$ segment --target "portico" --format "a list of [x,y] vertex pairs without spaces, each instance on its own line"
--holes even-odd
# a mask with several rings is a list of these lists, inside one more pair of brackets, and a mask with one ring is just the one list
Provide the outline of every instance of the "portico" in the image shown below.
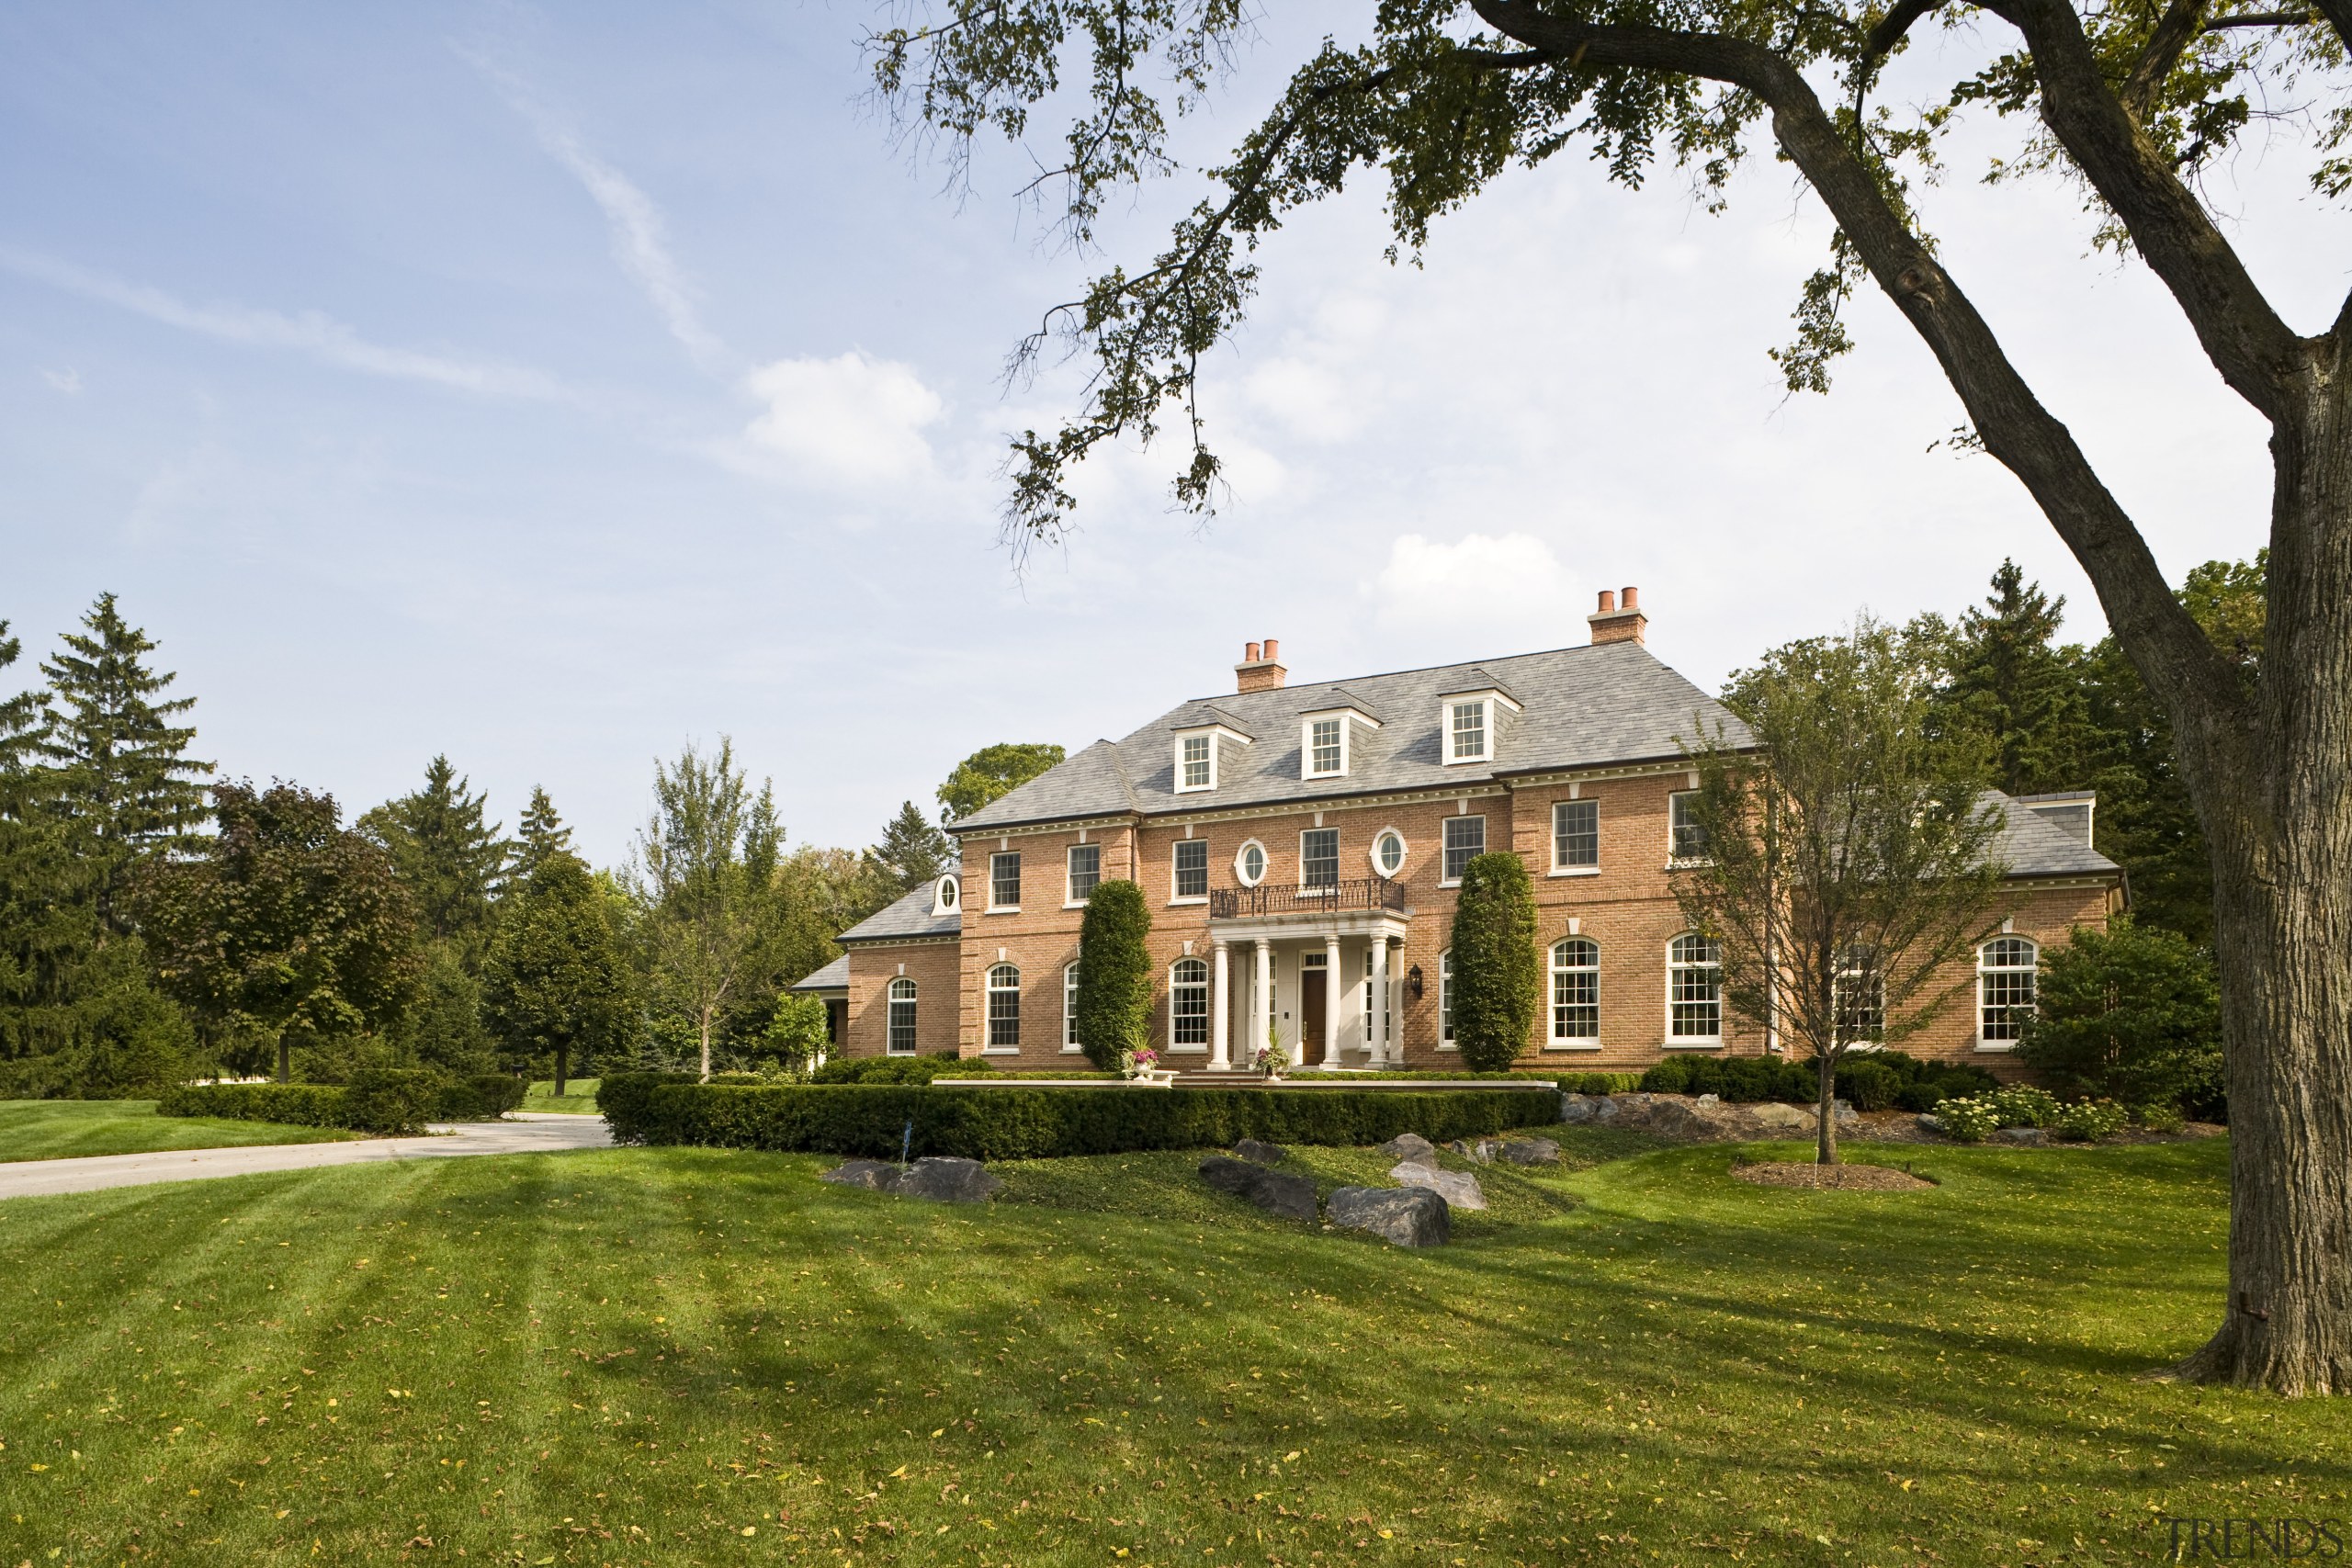
[[1212,974],[1210,1071],[1250,1070],[1260,1044],[1274,1041],[1294,1066],[1396,1066],[1403,1064],[1395,953],[1407,942],[1412,915],[1399,885],[1385,878],[1312,888],[1222,889],[1211,908]]

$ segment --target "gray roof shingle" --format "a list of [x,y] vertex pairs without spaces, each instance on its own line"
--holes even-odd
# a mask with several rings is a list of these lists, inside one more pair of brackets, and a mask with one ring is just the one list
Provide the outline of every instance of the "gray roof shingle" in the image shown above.
[[934,886],[927,882],[834,939],[842,945],[923,937],[952,936],[960,933],[960,911],[933,915]]
[[[1748,740],[1747,728],[1712,698],[1636,643],[1573,649],[1188,701],[1116,742],[1102,740],[955,825],[957,833],[1096,816],[1234,807],[1481,783],[1511,774],[1675,759],[1704,731],[1736,746]],[[1490,687],[1504,690],[1524,711],[1498,716],[1495,762],[1444,766],[1440,761],[1440,695]],[[1352,703],[1379,718],[1385,728],[1351,738],[1351,772],[1346,779],[1301,779],[1299,733],[1302,714]],[[1171,729],[1221,721],[1254,737],[1254,745],[1221,747],[1216,791],[1180,795],[1173,791]]]
[[2098,875],[2120,873],[2119,864],[2050,822],[2016,799],[1996,792],[1987,792],[1987,797],[2000,807],[2007,820],[1994,840],[1993,853],[2007,865],[2011,876]]
[[808,993],[831,989],[844,989],[849,982],[849,959],[845,953],[787,988],[793,993]]

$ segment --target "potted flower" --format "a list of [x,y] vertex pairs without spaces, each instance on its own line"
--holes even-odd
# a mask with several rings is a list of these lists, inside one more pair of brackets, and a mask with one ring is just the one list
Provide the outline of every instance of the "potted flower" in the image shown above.
[[1165,1088],[1172,1087],[1176,1076],[1174,1070],[1159,1066],[1159,1053],[1148,1047],[1122,1054],[1122,1069],[1132,1082],[1143,1087]]
[[1270,1043],[1259,1048],[1256,1054],[1254,1066],[1268,1083],[1277,1083],[1282,1081],[1284,1069],[1289,1066],[1287,1055],[1270,1037]]

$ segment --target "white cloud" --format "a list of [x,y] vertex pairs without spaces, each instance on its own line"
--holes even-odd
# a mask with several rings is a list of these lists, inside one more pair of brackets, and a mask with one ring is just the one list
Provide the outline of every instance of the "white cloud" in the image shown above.
[[41,373],[45,380],[55,389],[69,396],[78,395],[84,389],[84,384],[77,371],[69,368],[62,370],[43,369]]
[[418,380],[489,395],[570,400],[571,394],[556,380],[537,371],[492,362],[466,360],[369,343],[344,323],[313,310],[293,314],[227,304],[193,306],[153,288],[122,281],[56,258],[8,245],[0,245],[0,268],[65,291],[106,303],[177,328],[236,344],[292,350],[336,367],[389,378]]
[[756,457],[784,460],[790,477],[832,486],[867,488],[893,484],[929,474],[933,464],[924,430],[943,414],[943,401],[907,365],[874,358],[854,350],[831,359],[788,357],[751,371],[743,385],[765,408],[744,431],[743,441]]
[[481,56],[459,51],[461,57],[494,84],[510,106],[529,123],[544,149],[577,178],[605,217],[615,262],[643,292],[671,333],[704,369],[720,368],[729,359],[725,348],[700,321],[690,279],[670,251],[662,213],[644,191],[626,175],[588,151],[577,136],[517,78]]
[[1566,571],[1545,541],[1523,533],[1492,536],[1473,533],[1453,543],[1433,541],[1419,534],[1402,535],[1393,542],[1387,564],[1366,588],[1385,615],[1397,622],[1429,626],[1503,625],[1524,615],[1538,618],[1556,615],[1572,596]]

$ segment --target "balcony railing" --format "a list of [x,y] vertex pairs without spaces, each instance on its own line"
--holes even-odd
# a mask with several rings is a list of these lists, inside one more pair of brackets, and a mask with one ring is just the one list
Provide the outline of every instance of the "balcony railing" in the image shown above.
[[1211,890],[1210,915],[1215,919],[1362,910],[1403,910],[1407,908],[1406,890],[1401,883],[1381,877],[1343,881],[1324,886],[1302,888],[1286,885]]

